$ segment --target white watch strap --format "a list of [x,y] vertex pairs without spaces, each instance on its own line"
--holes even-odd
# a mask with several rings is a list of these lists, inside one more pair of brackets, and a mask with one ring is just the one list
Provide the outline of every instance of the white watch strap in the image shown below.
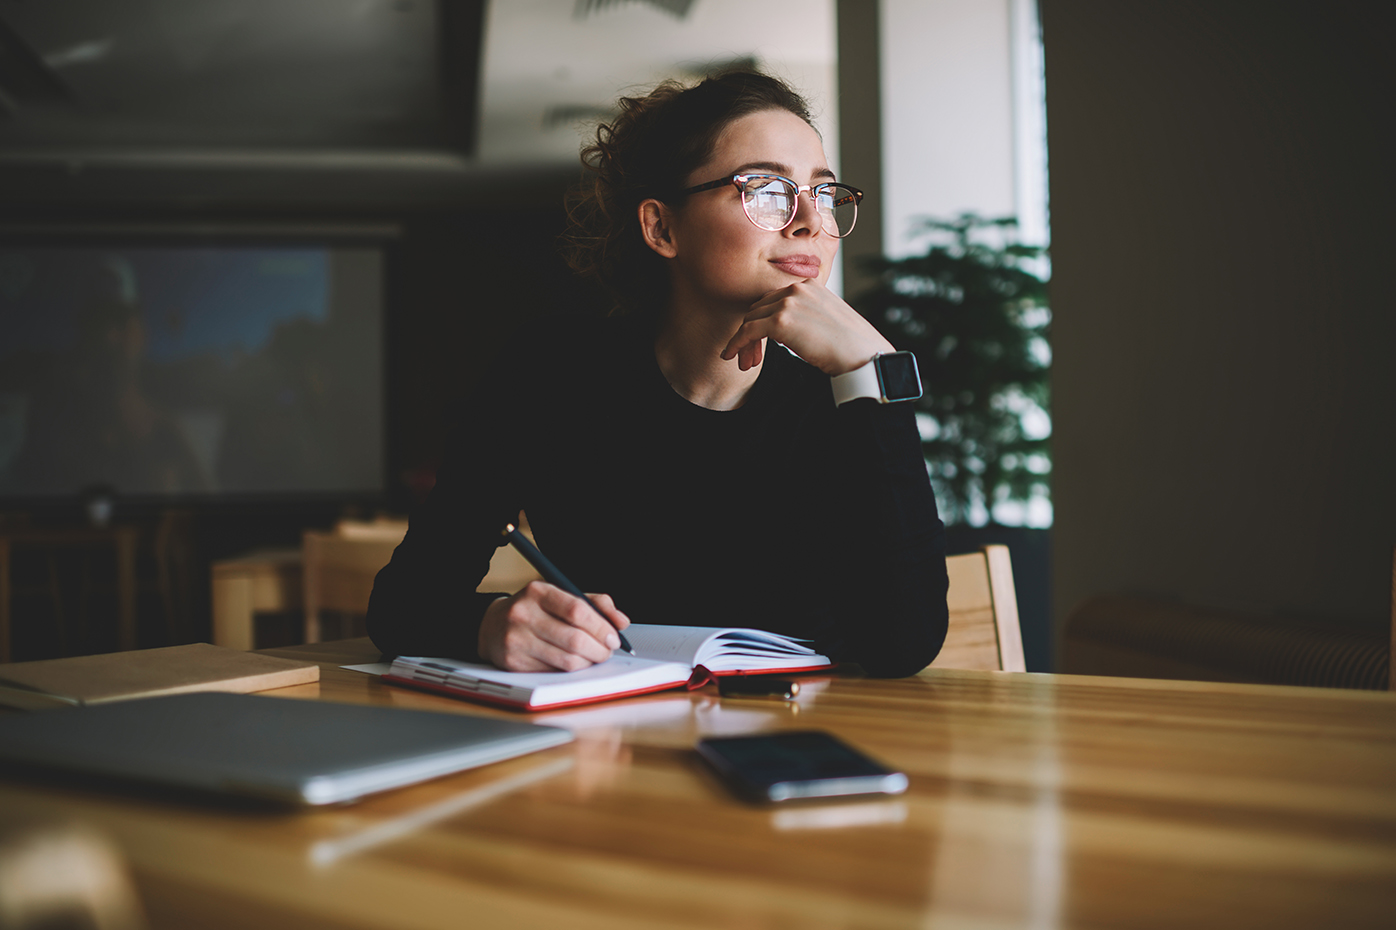
[[873,398],[883,403],[881,388],[876,367],[876,357],[858,368],[831,378],[831,383],[835,405],[839,406],[852,400],[860,398]]

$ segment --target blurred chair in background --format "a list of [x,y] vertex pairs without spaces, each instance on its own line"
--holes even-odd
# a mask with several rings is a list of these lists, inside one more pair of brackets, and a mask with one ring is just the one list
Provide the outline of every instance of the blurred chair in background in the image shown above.
[[[389,560],[406,533],[406,520],[379,519],[371,522],[341,521],[331,532],[308,531],[304,534],[302,551],[304,578],[303,601],[305,617],[304,642],[319,642],[323,635],[321,611],[334,611],[358,617],[365,615],[376,574]],[[511,547],[503,546],[492,557],[488,573],[475,590],[513,592],[541,576]],[[520,528],[532,539],[525,516],[520,514]]]
[[[65,655],[98,637],[92,632],[96,617],[108,615],[95,607],[109,606],[116,622],[115,645],[123,650],[137,647],[137,558],[140,529],[134,525],[84,526],[30,526],[22,524],[7,528],[0,525],[0,662],[10,661],[16,601],[21,597],[47,605],[41,614],[50,629],[59,655]],[[41,560],[43,567],[37,576],[18,577],[13,564],[22,549]],[[63,571],[76,567],[76,573]],[[71,575],[66,585],[62,579]]]
[[154,562],[155,580],[164,622],[166,642],[172,645],[191,641],[195,599],[195,512],[187,509],[168,508],[162,511],[152,533],[151,548]]
[[[212,564],[213,613],[213,637],[215,644],[241,649],[255,649],[255,616],[259,613],[302,612],[303,642],[317,642],[325,638],[325,615],[338,612],[340,621],[336,635],[357,635],[358,621],[366,612],[376,573],[387,563],[406,532],[407,522],[384,518],[371,521],[341,521],[331,530],[306,530],[301,549],[267,549]],[[540,576],[511,546],[498,549],[491,561],[489,571],[476,590],[514,592]],[[520,514],[520,528],[532,538],[524,516]],[[343,621],[351,617],[347,634]]]
[[330,531],[308,530],[302,536],[304,643],[314,643],[322,640],[322,610],[352,615],[365,615],[376,574],[391,558],[393,552],[407,531],[406,520],[379,519],[372,521],[341,521]]
[[1381,625],[1328,618],[1245,613],[1140,596],[1111,594],[1092,597],[1073,610],[1063,626],[1058,671],[1062,673],[1225,682],[1295,685],[1383,690],[1389,688],[1392,632],[1381,617]]
[[256,550],[235,558],[216,561],[211,565],[212,636],[214,644],[244,650],[256,648],[256,615],[261,614],[302,614],[302,557],[300,548]]

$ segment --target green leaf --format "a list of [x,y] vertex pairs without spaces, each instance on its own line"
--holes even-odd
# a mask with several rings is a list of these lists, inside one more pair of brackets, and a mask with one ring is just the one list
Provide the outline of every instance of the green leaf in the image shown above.
[[1048,439],[1026,437],[1023,426],[1024,403],[1050,409],[1049,369],[1033,349],[1036,340],[1049,338],[1051,320],[1046,281],[1036,273],[1048,253],[1047,248],[1015,242],[1016,218],[985,218],[966,212],[954,218],[925,218],[916,228],[930,240],[923,254],[898,259],[874,258],[861,264],[879,283],[850,302],[894,344],[916,353],[925,392],[917,408],[934,416],[941,429],[935,439],[923,441],[923,451],[945,520],[964,523],[976,501],[988,507],[1000,500],[1026,502],[1049,482],[1048,475],[1028,469],[1029,456],[1051,459]]

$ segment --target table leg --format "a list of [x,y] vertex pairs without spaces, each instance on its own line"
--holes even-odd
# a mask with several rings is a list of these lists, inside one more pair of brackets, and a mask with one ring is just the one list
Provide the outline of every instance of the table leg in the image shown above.
[[133,528],[122,527],[117,537],[118,598],[119,604],[119,647],[122,651],[135,649],[137,645],[136,600],[136,579],[135,572],[136,550],[136,532]]
[[53,606],[53,620],[58,640],[60,655],[68,655],[68,641],[67,612],[59,576],[57,557],[54,547],[48,547],[46,551],[48,575],[48,583],[50,599]]
[[10,548],[8,540],[0,540],[0,663],[11,661],[11,612]]
[[251,577],[215,577],[213,581],[213,639],[215,645],[241,650],[255,649],[254,582]]
[[302,549],[303,555],[303,594],[304,618],[303,641],[308,644],[320,642],[322,632],[320,619],[322,572],[321,546],[318,537],[311,533],[305,533],[303,537]]

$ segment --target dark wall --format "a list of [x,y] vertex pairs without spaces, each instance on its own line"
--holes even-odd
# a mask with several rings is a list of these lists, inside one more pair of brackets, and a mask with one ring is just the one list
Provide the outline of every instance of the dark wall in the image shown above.
[[1126,591],[1170,596],[1200,604],[1381,622],[1387,615],[1395,518],[1396,315],[1388,281],[1393,210],[1391,94],[1396,83],[1379,4],[1182,0],[1143,4],[1095,0],[1043,0],[1053,237],[1054,612],[1059,621],[1090,594]]

